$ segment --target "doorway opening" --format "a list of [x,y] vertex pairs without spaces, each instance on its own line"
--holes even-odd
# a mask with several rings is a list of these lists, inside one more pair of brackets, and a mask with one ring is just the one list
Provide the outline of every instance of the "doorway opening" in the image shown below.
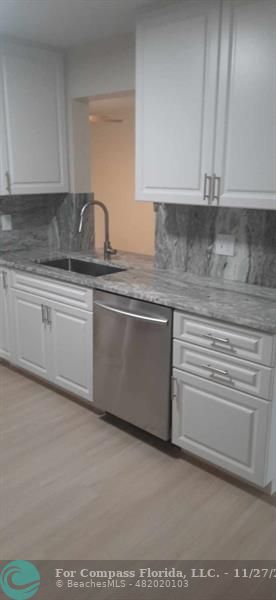
[[[103,202],[108,208],[110,219],[110,237],[113,247],[121,251],[138,253],[148,255],[154,255],[154,242],[155,220],[153,207],[152,203],[135,201],[135,100],[134,91],[121,94],[89,98],[89,115],[91,139],[91,188],[94,194],[94,198]],[[104,227],[102,211],[96,207],[94,212],[95,224],[95,249],[103,248],[104,236]]]

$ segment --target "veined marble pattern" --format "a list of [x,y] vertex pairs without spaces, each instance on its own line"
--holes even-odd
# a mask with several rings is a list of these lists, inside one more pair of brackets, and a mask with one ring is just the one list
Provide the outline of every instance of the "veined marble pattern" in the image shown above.
[[[172,269],[181,268],[185,272],[219,278],[276,288],[276,211],[253,210],[212,207],[202,207],[171,205],[158,205],[156,216],[156,267]],[[231,234],[235,236],[235,255],[232,257],[215,255],[214,250],[216,234]]]
[[59,250],[88,250],[94,246],[93,234],[94,230],[93,221],[93,212],[88,214],[84,222],[83,232],[79,235],[78,230],[80,212],[83,205],[93,198],[93,194],[44,194],[46,195],[14,196],[0,197],[0,214],[12,215],[12,231],[0,231],[0,252],[7,251],[9,252],[39,248],[46,248],[50,251]]
[[[266,332],[272,334],[276,334],[276,290],[259,286],[238,283],[184,273],[180,270],[162,270],[154,267],[152,258],[128,254],[120,252],[113,258],[112,263],[126,270],[100,277],[85,275],[43,265],[36,261],[50,255],[38,253],[34,251],[22,251],[12,254],[6,253],[0,254],[0,266],[18,270],[88,288],[94,288],[127,296],[178,309],[195,315],[208,317]],[[73,256],[89,261],[103,262],[102,258],[94,257],[93,253],[73,252],[68,255]],[[55,252],[52,257],[64,256],[69,254]]]
[[83,230],[81,234],[78,232],[80,217],[80,212],[85,203],[93,199],[93,194],[81,193],[83,194],[67,194],[57,209],[54,204],[54,211],[48,229],[48,236],[49,248],[51,251],[56,249],[69,251],[88,250],[94,248],[94,241],[93,208],[88,208],[83,224]]

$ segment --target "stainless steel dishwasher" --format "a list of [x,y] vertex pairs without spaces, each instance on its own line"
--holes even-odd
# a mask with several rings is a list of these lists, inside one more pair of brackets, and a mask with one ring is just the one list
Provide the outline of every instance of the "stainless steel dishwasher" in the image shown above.
[[94,403],[97,408],[120,418],[165,440],[170,438],[170,390],[172,310],[155,304],[101,291],[94,291]]

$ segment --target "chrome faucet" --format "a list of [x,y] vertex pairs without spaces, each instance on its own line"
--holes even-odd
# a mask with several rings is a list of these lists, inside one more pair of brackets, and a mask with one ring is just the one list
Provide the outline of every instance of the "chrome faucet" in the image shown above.
[[94,200],[86,203],[82,208],[80,215],[79,229],[79,233],[83,232],[82,231],[83,225],[83,219],[86,209],[90,206],[96,205],[101,207],[104,213],[105,225],[105,230],[104,253],[104,260],[110,260],[111,256],[117,253],[117,250],[113,249],[110,242],[109,233],[109,215],[108,210],[105,204],[100,201]]

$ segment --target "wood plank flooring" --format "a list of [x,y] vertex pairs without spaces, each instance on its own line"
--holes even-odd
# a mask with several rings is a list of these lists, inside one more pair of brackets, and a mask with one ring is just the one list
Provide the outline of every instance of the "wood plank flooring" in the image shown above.
[[104,420],[87,408],[56,392],[0,364],[1,436],[1,489],[0,522],[1,555],[3,559],[128,559],[276,559],[276,500],[205,467],[185,457],[177,450],[129,427],[110,420]]

